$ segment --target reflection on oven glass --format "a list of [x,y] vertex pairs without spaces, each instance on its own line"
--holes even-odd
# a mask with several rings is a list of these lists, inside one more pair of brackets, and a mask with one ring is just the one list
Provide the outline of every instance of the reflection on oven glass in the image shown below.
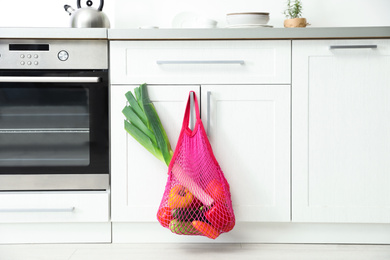
[[87,166],[90,162],[90,146],[89,97],[88,89],[80,88],[64,88],[31,87],[29,88],[0,88],[0,166]]

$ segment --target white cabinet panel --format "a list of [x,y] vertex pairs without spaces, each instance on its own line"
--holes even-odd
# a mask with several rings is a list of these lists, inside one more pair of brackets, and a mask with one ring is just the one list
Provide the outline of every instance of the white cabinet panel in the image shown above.
[[[134,85],[111,85],[111,145],[112,219],[114,221],[134,222],[138,221],[142,222],[155,221],[157,222],[156,215],[164,190],[168,175],[167,174],[168,167],[152,155],[125,131],[124,126],[124,117],[121,111],[125,106],[127,101],[124,94],[138,86]],[[174,149],[181,129],[184,112],[187,100],[190,90],[195,91],[199,96],[200,90],[199,86],[170,86],[148,85],[148,90],[149,96],[155,107],[165,130],[171,143],[172,149]]]
[[42,223],[65,222],[109,222],[109,193],[103,192],[5,192],[0,194],[0,223]]
[[[284,85],[220,85],[216,86],[208,85],[202,87],[202,117],[215,155],[230,185],[234,210],[238,221],[290,221],[290,85]],[[206,118],[209,113],[211,118]]]
[[352,40],[348,41],[293,41],[293,151],[293,220],[315,222],[353,222],[390,223],[390,120],[390,73],[390,40]]
[[146,82],[150,84],[205,84],[262,83],[269,84],[273,83],[284,84],[290,84],[291,66],[291,41],[277,41],[114,41],[110,43],[111,49],[111,79],[113,84],[128,83],[140,84]]

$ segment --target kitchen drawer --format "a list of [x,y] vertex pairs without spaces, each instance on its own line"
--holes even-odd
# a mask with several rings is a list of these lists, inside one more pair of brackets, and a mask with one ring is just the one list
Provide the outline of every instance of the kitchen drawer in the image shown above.
[[241,40],[235,41],[229,41],[111,41],[110,45],[111,51],[110,57],[111,83],[116,84],[138,84],[142,83],[155,84],[206,84],[210,83],[223,84],[243,83],[270,84],[290,84],[291,62],[291,40],[277,40],[263,41],[255,40],[245,41]]
[[25,223],[48,222],[105,222],[109,221],[109,196],[107,192],[6,192],[0,194],[0,223]]

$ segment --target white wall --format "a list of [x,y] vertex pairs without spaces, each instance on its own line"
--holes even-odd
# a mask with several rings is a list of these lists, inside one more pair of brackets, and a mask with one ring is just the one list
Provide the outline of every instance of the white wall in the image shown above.
[[[191,12],[217,20],[220,27],[225,27],[225,14],[232,12],[246,12],[250,11],[269,12],[271,16],[269,24],[278,27],[282,27],[284,18],[283,12],[286,0],[169,0],[105,0],[104,10],[109,17],[113,28],[135,28],[146,25],[154,25],[164,28],[171,28],[173,19],[180,13]],[[372,26],[390,26],[390,0],[303,0],[304,14],[313,27]],[[0,0],[0,27],[69,27],[69,18],[63,8],[64,3],[76,7],[76,0]],[[95,6],[100,2],[95,0]]]
[[[70,27],[70,18],[68,14],[64,9],[65,4],[71,5],[75,10],[77,7],[77,0],[0,0],[0,27]],[[110,19],[114,24],[115,20],[115,0],[105,0],[105,4],[103,8],[103,11],[110,16]],[[99,4],[99,0],[93,0],[94,4],[97,8]],[[86,0],[81,0],[82,5],[85,4]]]
[[[225,17],[227,13],[236,12],[269,12],[271,17],[269,24],[278,27],[283,27],[283,21],[285,18],[283,14],[285,7],[286,0],[188,0],[117,0],[116,11],[116,17],[117,27],[123,28],[130,27],[136,27],[149,24],[153,24],[163,27],[170,27],[174,18],[178,13],[185,12],[193,12],[217,20],[222,28],[225,26]],[[302,0],[304,10],[303,11],[304,15],[312,25],[314,27],[332,27],[355,26],[390,26],[390,0]]]

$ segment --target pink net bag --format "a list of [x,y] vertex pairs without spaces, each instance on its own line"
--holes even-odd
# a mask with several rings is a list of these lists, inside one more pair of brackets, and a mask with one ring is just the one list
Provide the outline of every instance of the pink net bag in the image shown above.
[[232,205],[229,185],[214,155],[202,123],[200,118],[197,99],[194,92],[189,93],[193,93],[196,116],[196,121],[193,131],[188,127],[190,115],[190,96],[188,99],[182,127],[176,148],[168,169],[168,179],[160,206],[157,215],[158,220],[161,225],[169,229],[174,233],[181,235],[196,235],[205,236],[213,239],[217,238],[220,234],[231,231],[235,224],[235,218]]

